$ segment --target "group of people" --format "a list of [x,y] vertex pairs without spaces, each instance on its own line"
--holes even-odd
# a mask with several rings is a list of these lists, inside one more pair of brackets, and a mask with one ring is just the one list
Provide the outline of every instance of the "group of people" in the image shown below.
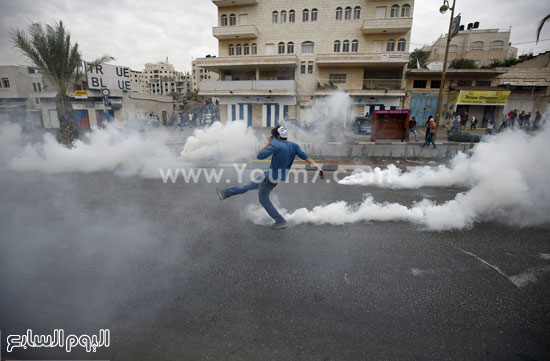
[[532,115],[531,112],[527,113],[524,111],[518,114],[518,110],[513,109],[508,114],[504,114],[502,123],[499,129],[499,132],[504,129],[509,128],[516,129],[523,129],[527,130],[531,129],[535,131],[539,129],[541,125],[542,118],[542,114],[538,110],[536,113],[531,126]]
[[217,104],[212,107],[208,105],[201,107],[189,112],[184,112],[174,113],[173,117],[172,122],[175,126],[174,130],[179,128],[182,132],[185,125],[191,128],[194,127],[205,126],[213,124],[215,121],[219,121],[219,112]]
[[[430,116],[426,124],[425,141],[421,147],[429,146],[431,143],[433,146],[433,148],[436,148],[435,141],[434,137],[435,137],[436,128],[435,118],[432,116]],[[415,141],[418,141],[418,135],[416,131],[417,122],[415,117],[413,116],[409,122],[409,132],[415,135]]]

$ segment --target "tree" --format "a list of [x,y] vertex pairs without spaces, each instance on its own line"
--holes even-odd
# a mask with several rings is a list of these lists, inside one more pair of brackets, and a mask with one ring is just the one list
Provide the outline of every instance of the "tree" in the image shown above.
[[450,64],[449,68],[454,69],[477,69],[478,67],[475,62],[475,61],[471,59],[457,58],[459,59],[454,59]]
[[419,64],[421,69],[423,68],[427,65],[430,54],[428,51],[421,51],[423,50],[416,48],[410,55],[410,59],[408,64],[408,68],[411,69],[417,69]]
[[537,30],[537,44],[539,40],[540,39],[540,35],[545,24],[547,22],[550,20],[550,14],[548,14],[540,21],[539,26]]
[[[28,26],[27,32],[20,30],[14,30],[11,34],[11,39],[15,47],[19,49],[53,84],[57,90],[56,101],[56,108],[60,125],[59,138],[62,143],[70,147],[74,140],[78,139],[78,133],[74,124],[75,116],[69,97],[70,92],[73,91],[75,82],[79,80],[83,74],[83,66],[84,62],[77,42],[71,45],[71,39],[62,22],[60,21],[52,25],[46,25],[45,29],[41,24],[35,23]],[[114,59],[109,56],[104,56],[89,63],[93,66]]]

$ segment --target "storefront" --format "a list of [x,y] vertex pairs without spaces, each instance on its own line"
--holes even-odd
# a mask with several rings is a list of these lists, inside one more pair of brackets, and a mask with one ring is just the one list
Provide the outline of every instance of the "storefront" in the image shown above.
[[500,120],[503,114],[511,92],[506,90],[461,90],[459,91],[452,91],[449,95],[449,111],[453,112],[453,115],[456,114],[462,115],[468,113],[469,119],[475,116],[478,120],[478,124],[484,126],[489,119]]

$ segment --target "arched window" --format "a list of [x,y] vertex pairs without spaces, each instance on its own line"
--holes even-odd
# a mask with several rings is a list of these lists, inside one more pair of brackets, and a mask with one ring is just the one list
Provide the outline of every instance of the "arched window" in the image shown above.
[[354,9],[354,11],[353,18],[356,19],[360,19],[361,9],[361,7],[360,6],[356,6]]
[[314,53],[314,43],[310,41],[306,41],[302,43],[301,48],[302,51],[301,52],[305,54],[308,53]]
[[294,10],[290,10],[289,13],[289,17],[288,21],[291,23],[294,23],[295,21],[295,12]]
[[277,23],[278,21],[278,13],[277,11],[273,11],[272,16],[272,23]]
[[236,47],[236,55],[238,56],[242,55],[242,48],[241,44],[237,44]]
[[502,41],[493,41],[491,45],[491,49],[503,49],[504,47],[504,42]]
[[394,51],[395,49],[395,40],[391,39],[389,41],[388,39],[387,46],[387,51]]
[[481,41],[474,41],[476,42],[472,42],[471,46],[471,50],[482,50],[484,46],[484,43]]
[[226,16],[225,14],[221,16],[221,26],[227,26],[228,24],[228,19],[227,14]]
[[398,41],[397,50],[397,51],[401,51],[404,52],[406,48],[406,41],[405,39],[401,39]]
[[318,9],[315,8],[311,10],[311,21],[317,21],[318,19]]
[[243,54],[245,55],[249,55],[250,53],[250,47],[248,43],[245,43],[243,47]]
[[342,8],[340,7],[339,6],[336,10],[336,20],[342,20]]
[[345,8],[345,12],[344,16],[345,20],[349,20],[351,19],[352,11],[351,7],[347,7]]
[[234,54],[234,45],[232,44],[230,44],[228,48],[228,52],[229,56],[233,56]]
[[351,51],[354,52],[358,52],[358,44],[359,46],[358,40],[353,40],[352,42],[352,46]]
[[338,40],[337,39],[334,43],[334,52],[340,52],[340,48],[341,42]]
[[343,42],[342,51],[345,52],[349,52],[350,50],[350,44],[349,40],[344,40]]
[[294,53],[294,44],[293,42],[289,42],[287,45],[287,53],[290,54]]
[[278,54],[284,54],[285,52],[285,44],[284,42],[280,42],[278,45]]
[[309,21],[309,10],[304,8],[303,13],[302,21],[305,22]]
[[236,15],[234,14],[230,14],[229,19],[229,25],[231,26],[235,26],[236,24]]
[[281,23],[285,23],[287,20],[287,12],[283,10],[284,11],[281,11],[280,15],[280,19]]
[[390,18],[399,17],[399,12],[400,8],[399,5],[396,4],[391,7]]
[[251,53],[252,55],[256,55],[257,53],[257,45],[256,43],[252,43],[251,46]]
[[401,17],[410,17],[410,12],[411,8],[410,5],[406,4],[405,3],[402,7],[401,12]]

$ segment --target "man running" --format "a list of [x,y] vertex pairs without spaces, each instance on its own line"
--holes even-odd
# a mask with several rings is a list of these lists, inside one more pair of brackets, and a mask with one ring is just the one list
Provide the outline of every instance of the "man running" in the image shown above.
[[270,201],[269,196],[271,192],[279,182],[285,181],[289,170],[296,156],[317,168],[320,174],[320,178],[324,180],[324,172],[320,166],[313,160],[295,143],[288,141],[288,134],[286,129],[282,126],[277,126],[271,130],[271,136],[267,145],[263,147],[256,157],[259,159],[265,159],[272,155],[270,168],[265,174],[250,182],[242,186],[228,188],[224,190],[216,186],[216,191],[221,201],[232,196],[244,193],[250,190],[259,189],[259,202],[267,212],[275,221],[271,228],[283,228],[288,225],[286,221],[279,213]]

